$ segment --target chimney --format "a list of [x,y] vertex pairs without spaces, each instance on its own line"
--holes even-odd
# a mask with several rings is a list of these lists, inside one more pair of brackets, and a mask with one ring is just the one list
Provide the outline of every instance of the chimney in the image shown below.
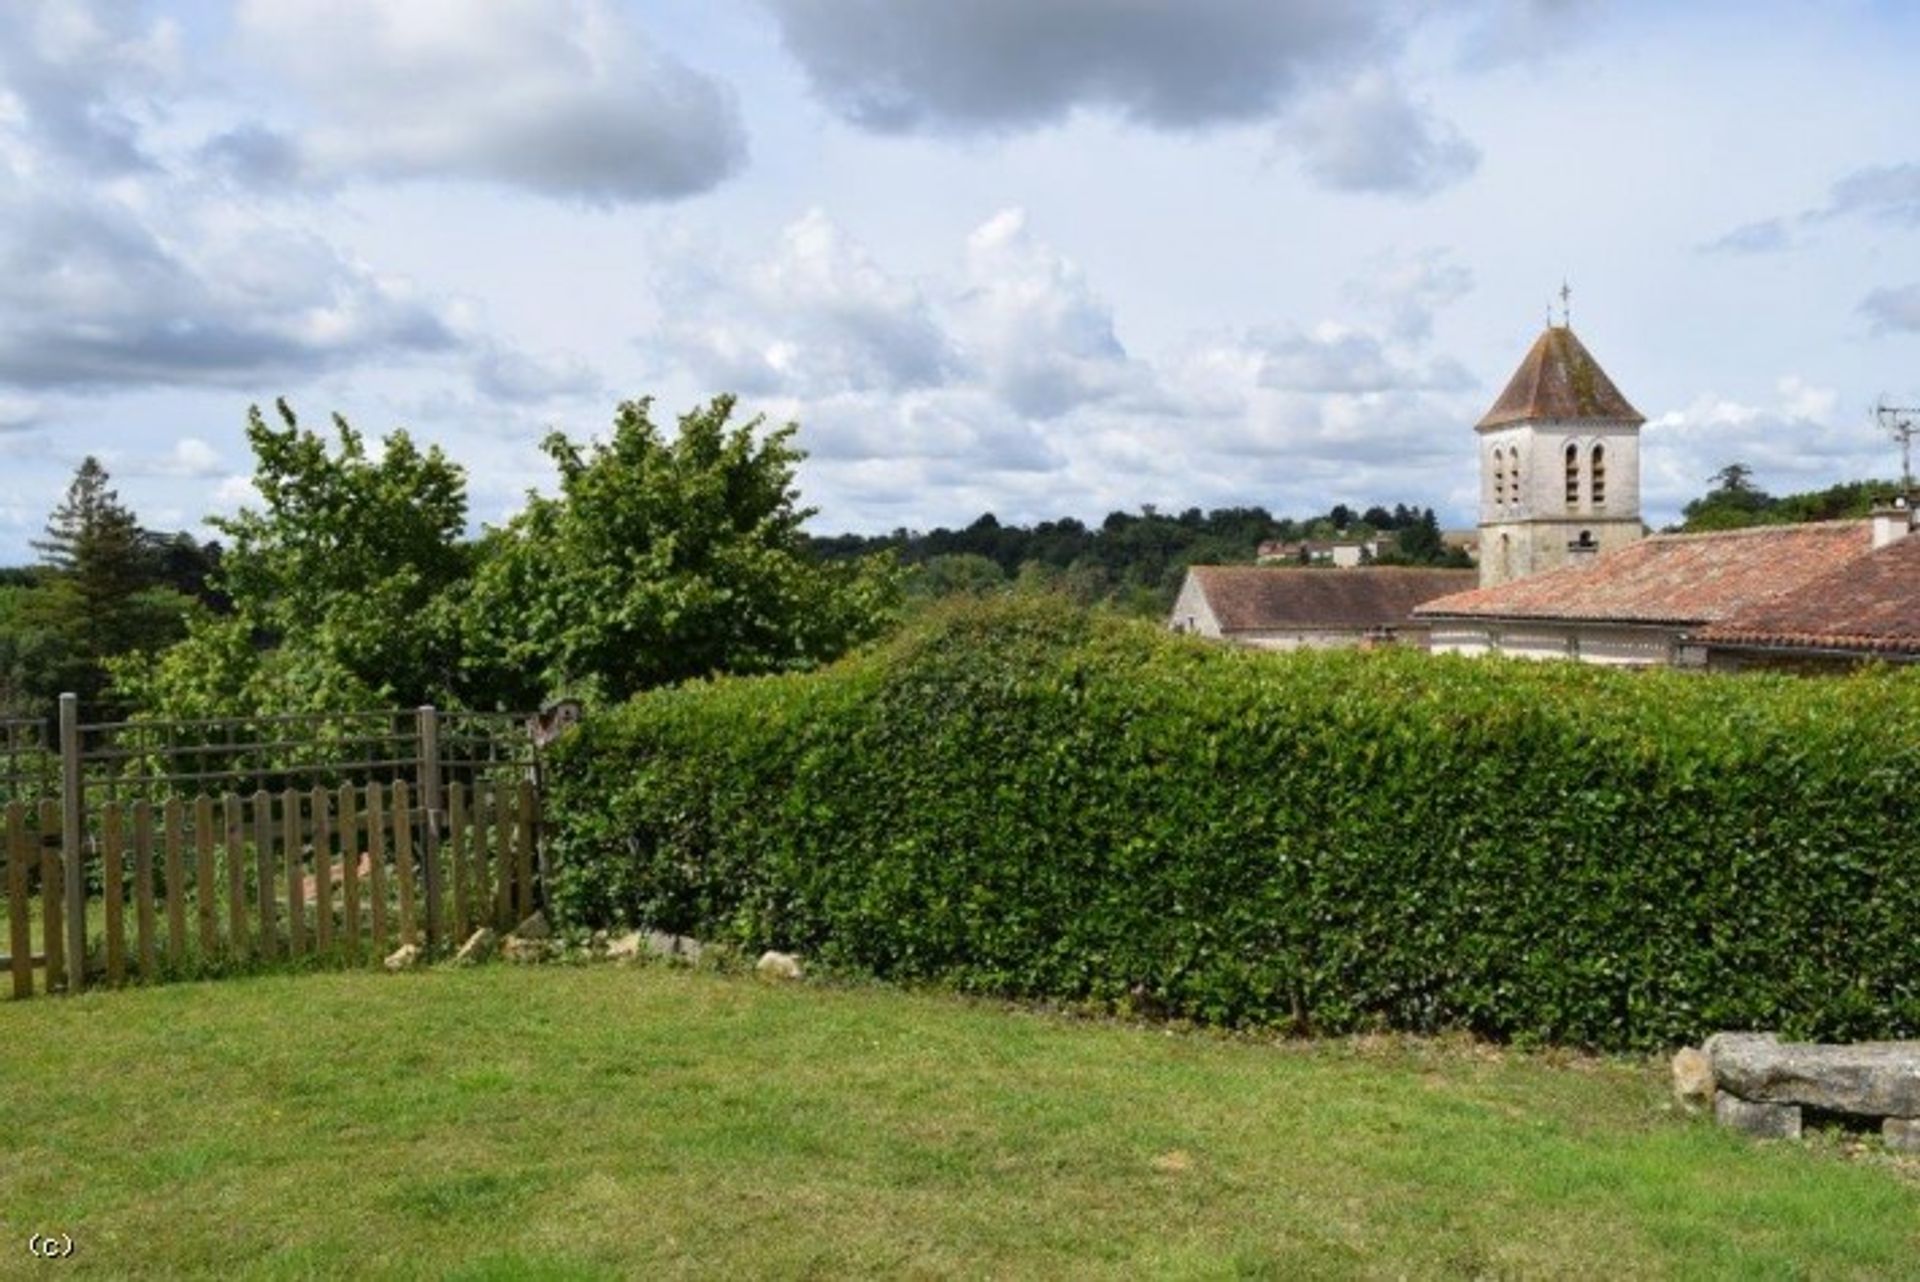
[[1895,497],[1890,501],[1876,505],[1871,512],[1872,532],[1871,547],[1876,550],[1905,538],[1912,531],[1914,510],[1907,496],[1903,494]]

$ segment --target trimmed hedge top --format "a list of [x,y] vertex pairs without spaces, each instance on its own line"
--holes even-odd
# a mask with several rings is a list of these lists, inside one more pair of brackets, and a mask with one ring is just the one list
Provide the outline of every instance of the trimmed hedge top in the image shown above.
[[1206,1021],[1334,1032],[1382,1026],[1639,1049],[1745,1026],[1831,1040],[1920,1034],[1920,864],[1912,790],[1920,777],[1920,673],[1869,672],[1842,678],[1722,677],[1384,652],[1265,654],[1227,649],[1054,603],[1012,601],[947,608],[881,648],[812,675],[699,683],[651,694],[584,724],[556,753],[550,808],[557,834],[559,910],[578,922],[637,921],[748,945],[795,948],[839,968],[1009,995],[1133,1003]]

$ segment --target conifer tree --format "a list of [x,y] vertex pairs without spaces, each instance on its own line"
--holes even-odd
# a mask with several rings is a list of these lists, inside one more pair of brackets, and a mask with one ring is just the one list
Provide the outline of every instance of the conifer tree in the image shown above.
[[141,532],[133,512],[120,502],[117,492],[110,488],[108,472],[91,454],[82,461],[62,503],[54,510],[46,528],[46,537],[32,544],[46,567],[68,584],[89,615],[104,619],[144,586],[145,561]]
[[39,553],[47,581],[23,607],[27,618],[56,643],[57,652],[65,657],[51,674],[60,689],[73,689],[85,700],[95,699],[105,684],[104,662],[129,650],[163,644],[179,633],[181,609],[187,602],[171,593],[151,594],[150,554],[134,513],[121,502],[99,460],[89,455],[79,466],[65,496],[48,520],[45,537],[31,544]]

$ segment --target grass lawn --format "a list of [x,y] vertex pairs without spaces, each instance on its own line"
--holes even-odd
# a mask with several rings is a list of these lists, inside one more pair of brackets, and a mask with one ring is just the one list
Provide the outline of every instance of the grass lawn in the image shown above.
[[[1920,1182],[1914,1167],[1830,1141],[1801,1146],[1755,1145],[1669,1111],[1658,1066],[1413,1042],[1266,1043],[1075,1020],[875,987],[763,986],[749,979],[659,968],[597,966],[269,976],[0,1005],[0,1276],[172,1274],[291,1277],[955,1276],[959,1277],[1920,1276]],[[78,1253],[59,1267],[26,1258],[27,1233],[69,1231]]]

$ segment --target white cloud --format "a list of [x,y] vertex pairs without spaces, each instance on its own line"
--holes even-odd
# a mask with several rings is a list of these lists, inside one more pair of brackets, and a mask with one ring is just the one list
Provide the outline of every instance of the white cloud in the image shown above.
[[473,361],[473,385],[480,395],[491,400],[519,404],[536,404],[561,398],[593,396],[603,389],[602,381],[591,366],[576,356],[562,353],[538,355],[489,342]]
[[1876,332],[1920,332],[1920,282],[1901,287],[1873,290],[1862,301],[1858,309],[1869,317]]
[[1705,250],[1741,253],[1769,253],[1798,248],[1822,225],[1839,219],[1860,218],[1900,228],[1920,227],[1920,163],[1868,166],[1848,173],[1831,185],[1827,202],[1794,215],[1770,217],[1740,226],[1704,246]]
[[209,478],[220,475],[223,470],[222,458],[217,450],[207,442],[196,437],[185,437],[176,441],[168,456],[154,465],[153,470],[163,475],[191,478]]
[[241,0],[235,15],[241,47],[253,62],[276,69],[275,88],[290,90],[304,118],[293,124],[247,121],[210,140],[206,155],[240,177],[269,185],[297,178],[312,180],[454,178],[493,182],[552,196],[607,204],[678,198],[709,189],[736,171],[745,159],[744,133],[731,89],[667,55],[639,30],[624,7],[602,0],[252,0]]
[[[1037,233],[1022,210],[1008,209],[989,217],[967,236],[952,270],[908,284],[817,210],[784,231],[767,260],[742,267],[698,251],[674,256],[700,265],[671,278],[662,309],[672,320],[641,343],[691,373],[708,391],[737,390],[774,420],[800,420],[807,494],[848,524],[886,528],[908,514],[922,521],[963,521],[990,507],[1006,519],[1038,519],[1153,501],[1182,504],[1259,501],[1306,511],[1325,508],[1328,493],[1396,502],[1427,493],[1435,465],[1469,456],[1467,389],[1473,382],[1456,360],[1427,354],[1396,334],[1346,323],[1200,336],[1158,359],[1130,352],[1120,341],[1112,308],[1079,266]],[[1438,253],[1388,287],[1398,299],[1441,300],[1465,286]],[[907,361],[922,378],[880,377],[901,350],[942,353],[938,367]]]
[[443,316],[405,284],[343,257],[310,233],[242,219],[159,185],[143,191],[138,202],[100,193],[66,193],[50,185],[0,191],[0,383],[37,388],[75,388],[204,382],[245,387],[358,360],[446,350],[459,342]]
[[32,398],[0,393],[0,436],[9,435],[30,431],[40,426],[46,411],[42,403]]
[[1540,63],[1562,53],[1588,35],[1606,9],[1605,0],[1500,0],[1487,6],[1468,31],[1462,52],[1462,63],[1472,69],[1486,69],[1510,63]]
[[986,381],[1015,411],[1032,418],[1050,418],[1142,387],[1142,370],[1131,361],[1116,335],[1110,308],[1094,294],[1079,267],[1029,232],[1024,211],[1009,208],[976,228],[967,239],[965,282],[955,302],[955,329]]
[[[390,367],[471,350],[475,384],[502,400],[524,399],[582,388],[589,376],[576,361],[528,356],[477,330],[453,301],[422,292],[404,276],[348,254],[315,229],[312,208],[262,206],[205,180],[188,153],[198,133],[176,118],[200,110],[194,95],[209,71],[204,47],[190,76],[180,30],[142,4],[26,3],[0,8],[0,386],[51,392],[205,385],[267,395],[320,373],[371,364]],[[613,38],[604,52],[614,70],[625,69],[623,47]],[[295,6],[274,7],[281,22],[297,17]],[[311,69],[299,56],[280,65]]]
[[1362,276],[1347,285],[1345,295],[1385,318],[1389,332],[1396,338],[1416,342],[1429,338],[1435,313],[1468,295],[1474,287],[1473,271],[1444,248],[1428,248],[1411,254],[1392,252],[1377,256],[1365,266]]
[[1745,224],[1726,233],[1701,247],[1703,251],[1740,254],[1762,254],[1782,251],[1797,246],[1798,240],[1790,220],[1776,217]]
[[1860,169],[1835,182],[1823,216],[1860,215],[1897,225],[1912,227],[1920,226],[1920,164],[1908,163]]
[[152,169],[153,163],[141,144],[139,118],[146,110],[146,99],[178,78],[180,66],[179,30],[173,22],[149,17],[149,5],[105,0],[15,0],[0,8],[0,80],[13,128],[84,173],[103,177]]
[[1472,174],[1479,164],[1480,151],[1423,104],[1416,103],[1390,75],[1374,69],[1361,75],[1340,91],[1320,96],[1304,106],[1283,130],[1283,137],[1299,149],[1308,172],[1327,187],[1342,191],[1423,195],[1457,183]]
[[1643,430],[1642,461],[1643,509],[1672,513],[1710,488],[1711,478],[1729,463],[1742,462],[1753,468],[1757,485],[1774,493],[1788,493],[1823,487],[1838,480],[1887,475],[1894,456],[1866,414],[1843,415],[1838,390],[1813,384],[1796,375],[1776,379],[1772,398],[1753,401],[1704,392],[1684,406],[1652,417]]
[[1384,44],[1387,4],[1320,0],[1187,0],[1178,6],[1104,0],[970,0],[763,0],[779,20],[787,48],[804,68],[817,94],[846,119],[881,132],[1003,130],[1053,124],[1081,106],[1103,109],[1148,126],[1181,129],[1271,116],[1325,66],[1345,67]]
[[405,285],[339,253],[314,234],[214,200],[154,149],[146,126],[180,78],[178,30],[134,5],[29,3],[0,11],[0,83],[13,109],[0,115],[0,150],[9,171],[0,182],[0,384],[45,390],[202,383],[251,386],[379,355],[389,359],[454,346],[456,339],[437,309]]
[[1184,131],[1265,120],[1285,120],[1284,132],[1303,151],[1309,174],[1334,190],[1426,194],[1464,178],[1477,164],[1478,150],[1425,105],[1412,102],[1390,68],[1406,25],[1400,6],[1375,0],[1191,0],[1174,5],[1085,0],[977,0],[963,5],[936,0],[763,0],[777,16],[788,49],[805,70],[816,94],[846,120],[877,133],[975,133],[1027,130],[1060,123],[1081,109],[1110,114],[1149,128]]
[[226,513],[232,513],[245,506],[259,504],[261,497],[250,475],[230,474],[223,478],[219,484],[213,488],[210,498],[215,510]]
[[866,250],[817,209],[785,228],[770,256],[749,265],[726,262],[709,247],[689,243],[669,255],[657,287],[665,304],[666,320],[649,341],[695,372],[707,385],[751,393],[821,397],[847,392],[897,392],[945,383],[958,357],[933,315],[929,301],[915,285],[880,270]]

